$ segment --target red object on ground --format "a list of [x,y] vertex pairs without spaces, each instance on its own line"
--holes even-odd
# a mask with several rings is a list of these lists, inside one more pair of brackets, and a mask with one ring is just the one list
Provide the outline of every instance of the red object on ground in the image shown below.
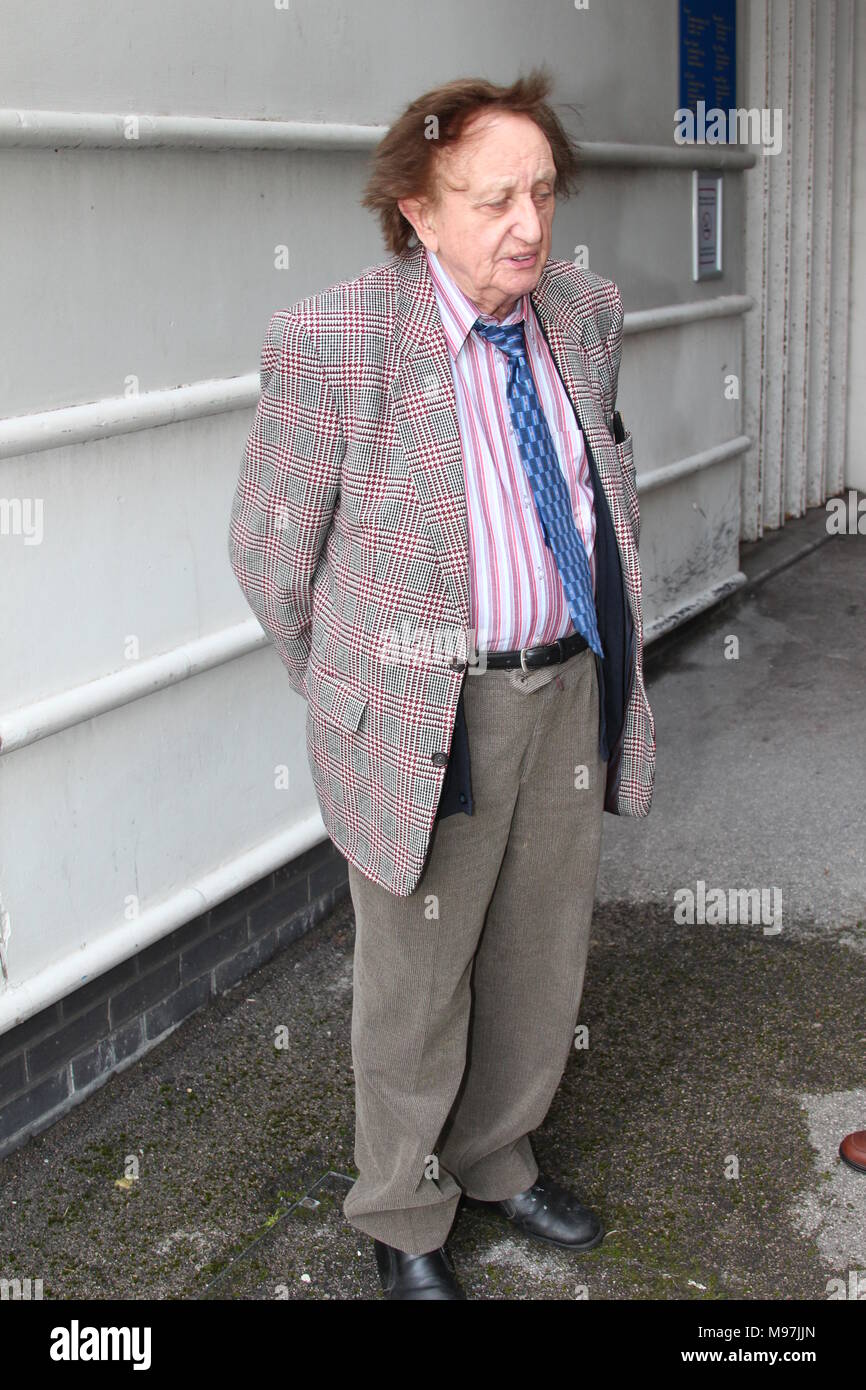
[[860,1130],[847,1135],[840,1145],[839,1152],[840,1156],[847,1165],[858,1171],[866,1173],[866,1130]]

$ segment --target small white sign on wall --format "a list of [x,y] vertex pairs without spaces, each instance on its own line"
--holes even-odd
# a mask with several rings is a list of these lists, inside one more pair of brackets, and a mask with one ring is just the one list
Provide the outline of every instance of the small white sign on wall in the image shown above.
[[723,274],[722,251],[722,175],[694,170],[693,175],[692,225],[693,277],[695,281],[719,276]]

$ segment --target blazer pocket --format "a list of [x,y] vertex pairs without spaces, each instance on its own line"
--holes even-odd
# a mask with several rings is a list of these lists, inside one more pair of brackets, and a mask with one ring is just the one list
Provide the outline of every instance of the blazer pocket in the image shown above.
[[308,704],[311,710],[323,719],[349,732],[358,732],[369,701],[367,696],[359,694],[343,680],[320,668],[310,666],[307,676]]
[[639,538],[640,523],[639,504],[636,473],[633,451],[633,437],[630,431],[626,431],[625,438],[620,442],[615,444],[615,451],[621,470],[623,479],[624,493],[628,508],[636,543]]
[[633,436],[630,431],[626,431],[625,437],[621,442],[614,444],[618,460],[624,473],[629,473],[633,482],[637,479],[633,455]]

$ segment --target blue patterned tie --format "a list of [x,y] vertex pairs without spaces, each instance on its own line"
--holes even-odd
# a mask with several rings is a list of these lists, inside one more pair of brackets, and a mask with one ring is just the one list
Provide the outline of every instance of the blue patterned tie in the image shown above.
[[553,553],[563,585],[573,623],[599,657],[604,655],[598,631],[589,562],[584,545],[575,523],[567,486],[559,464],[553,441],[533,379],[527,355],[523,321],[508,325],[488,325],[478,319],[474,325],[475,332],[505,352],[509,359],[508,400],[521,458],[532,488],[546,543]]

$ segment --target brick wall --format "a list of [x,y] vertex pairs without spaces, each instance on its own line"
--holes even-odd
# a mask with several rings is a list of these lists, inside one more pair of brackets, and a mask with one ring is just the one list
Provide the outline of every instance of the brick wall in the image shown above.
[[328,838],[299,857],[215,907],[0,1036],[0,1157],[10,1152],[82,1100],[119,1068],[141,1055],[215,995],[223,992],[323,919],[349,891],[346,861]]

